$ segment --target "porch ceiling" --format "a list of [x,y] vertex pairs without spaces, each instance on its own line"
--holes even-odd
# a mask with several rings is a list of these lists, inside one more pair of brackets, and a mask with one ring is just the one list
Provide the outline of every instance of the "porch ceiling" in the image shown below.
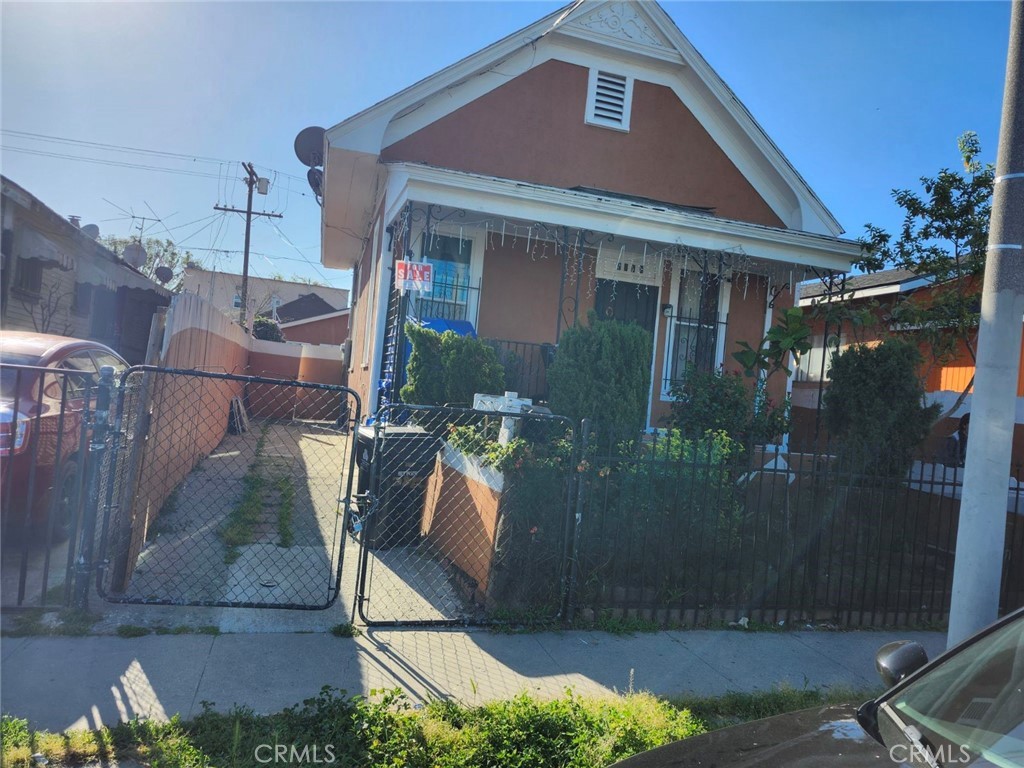
[[465,210],[469,219],[475,214],[497,217],[526,225],[541,222],[552,227],[566,227],[614,235],[617,242],[635,241],[642,249],[644,242],[656,247],[680,246],[711,251],[744,253],[748,268],[755,272],[761,263],[766,271],[781,264],[846,272],[860,253],[860,245],[855,241],[719,218],[707,214],[586,191],[563,189],[408,163],[388,165],[387,221],[397,217],[406,203],[412,201]]

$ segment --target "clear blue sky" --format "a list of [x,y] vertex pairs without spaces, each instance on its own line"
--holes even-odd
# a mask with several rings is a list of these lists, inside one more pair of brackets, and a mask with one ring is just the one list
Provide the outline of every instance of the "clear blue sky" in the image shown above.
[[[503,2],[63,4],[3,2],[2,9],[2,171],[63,215],[74,214],[115,236],[137,232],[140,224],[121,211],[163,219],[144,223],[146,236],[172,237],[210,267],[240,272],[243,225],[239,215],[214,216],[214,203],[244,207],[245,192],[238,161],[251,160],[276,182],[268,198],[257,198],[256,207],[284,212],[278,231],[258,220],[253,229],[254,275],[299,274],[348,288],[351,275],[319,266],[319,212],[291,146],[296,132],[309,125],[329,126],[557,9],[562,2]],[[888,191],[958,162],[955,139],[965,129],[979,132],[987,161],[995,161],[1010,12],[1009,1],[957,3],[784,2],[663,3],[676,23],[734,91],[842,223],[850,237],[860,236],[867,221],[895,229],[900,221]],[[227,161],[182,160],[31,139],[6,132],[18,131]],[[14,148],[185,170],[207,176],[179,175],[9,151]],[[200,249],[237,250],[227,256]]]

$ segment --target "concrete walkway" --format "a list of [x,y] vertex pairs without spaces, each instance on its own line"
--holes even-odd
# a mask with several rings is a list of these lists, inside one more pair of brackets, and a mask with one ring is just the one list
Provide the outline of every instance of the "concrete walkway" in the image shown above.
[[435,697],[452,697],[470,704],[527,692],[544,697],[557,697],[568,687],[581,694],[609,695],[632,688],[664,695],[688,693],[713,695],[733,691],[753,691],[784,683],[796,688],[845,686],[863,689],[880,686],[872,661],[877,647],[894,639],[917,639],[932,657],[945,647],[943,633],[796,631],[792,632],[668,631],[623,636],[577,631],[508,635],[479,631],[372,630],[354,640],[320,633],[165,635],[126,639],[115,636],[4,638],[0,647],[0,705],[5,713],[28,718],[33,726],[53,730],[92,727],[139,715],[163,720],[177,713],[188,719],[201,711],[203,701],[214,702],[218,710],[242,703],[261,713],[274,712],[315,695],[325,684],[363,695],[378,688],[403,688],[416,702]]

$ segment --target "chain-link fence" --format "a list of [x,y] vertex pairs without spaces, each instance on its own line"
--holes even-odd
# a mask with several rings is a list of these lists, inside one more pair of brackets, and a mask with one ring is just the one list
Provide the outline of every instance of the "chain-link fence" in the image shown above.
[[100,592],[108,601],[240,607],[325,608],[333,603],[339,592],[346,510],[353,477],[352,431],[360,416],[359,398],[346,387],[225,374],[140,367],[132,368],[120,379],[109,463],[100,492]]
[[356,602],[360,618],[368,624],[473,624],[549,620],[562,615],[566,597],[574,513],[575,431],[569,419],[536,413],[508,414],[447,407],[400,405],[381,409],[376,424],[359,430],[360,513],[353,521],[353,531],[361,543]]

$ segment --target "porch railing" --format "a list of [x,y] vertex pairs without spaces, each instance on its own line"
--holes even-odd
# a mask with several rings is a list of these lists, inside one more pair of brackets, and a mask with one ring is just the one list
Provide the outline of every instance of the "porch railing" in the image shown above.
[[553,359],[555,348],[553,344],[546,344],[498,339],[482,339],[497,352],[499,360],[506,369],[506,391],[516,391],[520,397],[529,398],[537,402],[548,400],[547,368]]

